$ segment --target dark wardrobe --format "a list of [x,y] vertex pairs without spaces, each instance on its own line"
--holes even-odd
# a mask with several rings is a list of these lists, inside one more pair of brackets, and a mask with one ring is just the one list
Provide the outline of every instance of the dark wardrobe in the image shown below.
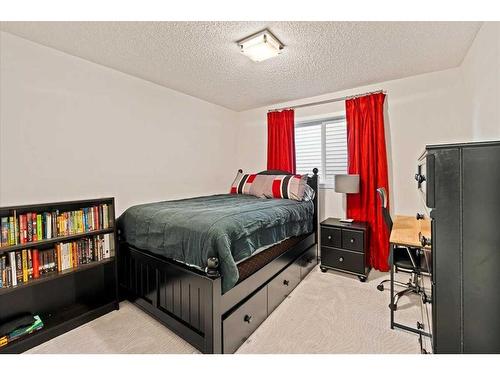
[[500,142],[483,142],[477,143],[438,145],[427,146],[425,152],[421,158],[416,178],[425,196],[432,220],[432,289],[433,345],[434,353],[500,353]]

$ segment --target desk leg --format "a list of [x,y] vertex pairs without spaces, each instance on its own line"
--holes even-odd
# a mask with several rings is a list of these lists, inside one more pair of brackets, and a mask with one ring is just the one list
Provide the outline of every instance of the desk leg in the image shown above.
[[390,312],[390,328],[394,330],[394,308],[393,310],[394,302],[394,268],[393,264],[394,264],[393,260],[394,250],[394,245],[390,243],[390,258],[389,256],[390,262]]

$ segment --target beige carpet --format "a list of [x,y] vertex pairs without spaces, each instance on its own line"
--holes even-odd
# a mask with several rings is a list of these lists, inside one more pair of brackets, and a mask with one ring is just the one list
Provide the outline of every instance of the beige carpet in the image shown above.
[[[307,277],[238,350],[237,353],[420,353],[417,335],[389,328],[389,291],[379,292],[375,285],[388,275],[375,271],[371,271],[368,282],[362,283],[355,277],[330,271],[324,274],[316,267]],[[120,305],[120,309],[104,316],[32,349],[27,353],[198,353],[195,349],[148,315],[130,303],[125,302]],[[421,319],[419,300],[415,296],[411,298],[404,297],[400,302],[396,321],[413,326]],[[407,278],[403,274],[397,277]]]

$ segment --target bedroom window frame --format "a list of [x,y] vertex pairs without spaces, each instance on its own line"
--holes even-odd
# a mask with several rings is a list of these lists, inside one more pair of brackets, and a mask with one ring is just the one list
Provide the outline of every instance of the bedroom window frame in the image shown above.
[[[345,114],[336,116],[330,117],[313,120],[297,121],[295,125],[295,129],[312,126],[321,126],[321,134],[320,138],[321,150],[321,165],[317,167],[320,169],[319,177],[319,188],[326,189],[334,189],[334,179],[327,180],[326,177],[327,153],[326,146],[326,128],[327,124],[336,123],[346,123],[346,118]],[[346,170],[342,173],[347,173],[348,156],[346,152]],[[296,144],[296,156],[297,154],[297,142]],[[346,144],[347,142],[347,134],[346,136]]]

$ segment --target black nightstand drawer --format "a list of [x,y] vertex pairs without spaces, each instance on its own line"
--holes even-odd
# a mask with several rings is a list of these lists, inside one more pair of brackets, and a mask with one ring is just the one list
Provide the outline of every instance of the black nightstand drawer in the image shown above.
[[332,228],[324,226],[322,226],[321,229],[321,245],[323,246],[336,247],[341,247],[342,239],[341,230],[336,228]]
[[364,233],[361,231],[350,230],[346,229],[342,229],[342,248],[344,249],[361,252],[364,252]]
[[340,269],[359,274],[365,274],[364,254],[362,253],[355,252],[338,249],[323,247],[321,247],[321,255],[322,265],[329,267]]

